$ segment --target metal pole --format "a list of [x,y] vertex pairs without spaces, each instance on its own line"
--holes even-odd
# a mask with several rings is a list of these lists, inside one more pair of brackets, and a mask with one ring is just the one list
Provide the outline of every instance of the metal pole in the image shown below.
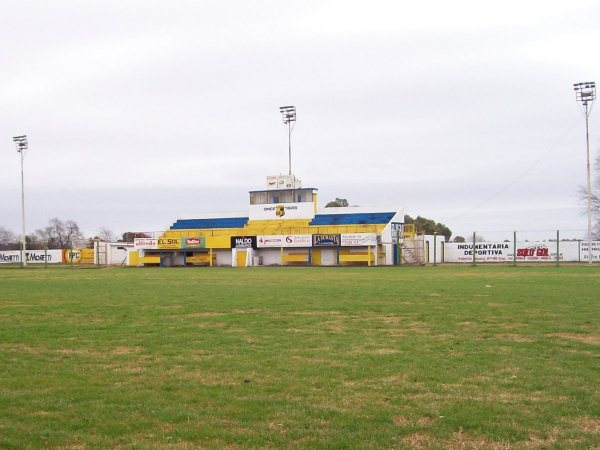
[[513,266],[516,266],[516,258],[517,248],[516,250],[517,242],[517,231],[514,231],[513,238]]
[[26,245],[25,222],[25,217],[24,194],[24,179],[23,160],[24,158],[23,153],[22,148],[20,152],[21,168],[21,196],[22,218],[22,255],[21,259],[22,263],[22,267],[27,267],[26,252]]
[[293,174],[292,173],[291,165],[292,167],[291,158],[291,121],[288,121],[288,134],[289,154],[289,175]]
[[434,258],[433,265],[436,266],[437,258],[437,250],[436,252],[437,244],[436,240],[437,236],[437,232],[434,232],[434,236],[433,234],[434,240],[433,239],[434,245],[433,254]]
[[592,205],[591,182],[590,157],[589,138],[589,132],[588,121],[589,115],[588,104],[587,101],[584,105],[585,111],[586,137],[586,154],[587,162],[586,160],[587,182],[587,208],[588,230],[588,264],[591,265],[592,263]]
[[397,229],[396,232],[396,256],[397,260],[396,263],[397,265],[401,265],[401,257],[402,257],[401,253],[401,249],[399,235],[399,229]]
[[472,254],[472,266],[475,266],[476,264],[476,247],[475,249],[476,243],[476,232],[473,232],[472,245],[473,245]]
[[48,248],[47,241],[45,241],[44,244],[44,267],[47,268],[47,254]]
[[560,232],[561,231],[557,230],[556,235],[556,265],[558,268],[560,259],[559,257],[560,253],[559,254],[560,248]]

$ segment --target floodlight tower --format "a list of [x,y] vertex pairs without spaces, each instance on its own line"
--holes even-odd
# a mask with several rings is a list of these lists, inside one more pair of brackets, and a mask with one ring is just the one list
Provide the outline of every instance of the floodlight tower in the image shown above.
[[291,162],[291,134],[293,130],[296,120],[296,110],[295,106],[283,106],[279,108],[282,115],[283,123],[288,126],[288,134],[289,156],[289,175],[292,175]]
[[24,153],[28,148],[27,136],[25,135],[13,137],[13,140],[15,143],[17,151],[20,155],[21,167],[21,196],[22,218],[22,239],[21,237],[22,244],[21,263],[23,268],[27,266],[26,255],[26,245],[25,222],[24,190],[24,176],[23,167]]
[[595,82],[583,82],[574,84],[574,88],[576,95],[576,100],[582,104],[585,116],[586,138],[586,155],[587,185],[587,205],[588,227],[588,264],[592,265],[592,205],[591,182],[590,157],[589,138],[589,117],[596,95]]

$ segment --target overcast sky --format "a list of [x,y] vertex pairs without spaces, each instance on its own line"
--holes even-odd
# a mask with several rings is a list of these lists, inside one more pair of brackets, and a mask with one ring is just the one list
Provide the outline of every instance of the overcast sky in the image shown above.
[[[26,224],[28,233],[47,224],[49,218],[75,219],[89,236],[106,226],[118,234],[130,230],[162,230],[180,217],[220,211],[247,211],[248,190],[264,188],[266,175],[288,173],[287,135],[278,106],[296,105],[298,122],[292,135],[293,171],[307,187],[318,187],[321,204],[340,196],[360,206],[403,205],[407,214],[431,217],[448,225],[456,234],[511,235],[513,229],[550,238],[559,227],[565,237],[584,237],[587,221],[577,197],[578,186],[585,185],[585,122],[571,85],[579,81],[600,81],[600,1],[440,1],[418,2],[382,1],[86,1],[8,0],[0,3],[0,213],[0,226],[20,232],[20,162],[11,137],[27,133],[30,147],[25,159]],[[600,149],[600,114],[598,110],[591,113],[590,134],[593,159]]]

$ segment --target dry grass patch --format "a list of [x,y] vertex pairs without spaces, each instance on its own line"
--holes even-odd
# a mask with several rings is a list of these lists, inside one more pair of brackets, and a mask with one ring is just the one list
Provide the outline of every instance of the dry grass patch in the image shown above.
[[533,340],[531,339],[518,334],[512,333],[504,333],[502,334],[498,334],[494,335],[495,340],[496,339],[507,340],[513,342],[522,343],[526,343],[533,342]]
[[552,334],[548,334],[548,336],[557,337],[567,340],[572,340],[591,345],[600,345],[600,335],[592,334],[563,333],[554,333]]
[[600,418],[594,418],[586,417],[580,419],[576,422],[576,426],[581,430],[588,433],[595,435],[600,435]]

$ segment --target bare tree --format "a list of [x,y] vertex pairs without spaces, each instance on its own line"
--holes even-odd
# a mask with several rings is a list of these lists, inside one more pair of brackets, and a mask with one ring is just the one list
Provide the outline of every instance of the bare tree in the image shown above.
[[116,236],[113,231],[106,227],[101,227],[98,229],[98,233],[96,237],[100,240],[106,242],[115,242],[116,240]]
[[[600,240],[600,155],[599,153],[594,162],[594,168],[597,174],[592,183],[591,200],[591,208],[594,221],[592,228],[592,238],[596,240]],[[588,193],[586,187],[580,186],[578,196],[581,201],[586,207],[587,212],[587,205]]]
[[19,248],[18,237],[11,231],[0,225],[0,250],[15,250]]
[[76,222],[72,220],[62,221],[57,218],[54,218],[49,221],[49,225],[42,229],[36,230],[36,234],[40,237],[41,240],[48,243],[48,248],[69,248],[73,242],[84,238]]

